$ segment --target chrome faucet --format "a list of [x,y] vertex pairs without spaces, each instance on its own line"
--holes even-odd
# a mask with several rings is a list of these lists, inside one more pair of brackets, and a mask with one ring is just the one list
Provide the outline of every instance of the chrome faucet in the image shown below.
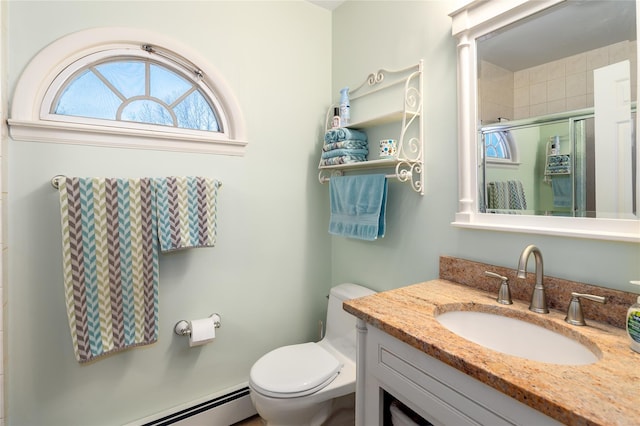
[[529,308],[532,311],[538,313],[549,313],[543,281],[544,274],[543,271],[543,259],[540,249],[534,245],[529,245],[522,251],[518,264],[517,277],[524,279],[527,275],[527,264],[530,254],[533,253],[535,258],[535,267],[536,279],[531,301]]

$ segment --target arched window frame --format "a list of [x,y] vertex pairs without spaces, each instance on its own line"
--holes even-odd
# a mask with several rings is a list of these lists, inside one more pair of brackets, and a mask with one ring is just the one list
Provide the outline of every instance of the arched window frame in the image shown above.
[[[9,123],[10,135],[15,140],[176,151],[210,153],[228,155],[244,155],[247,143],[244,117],[233,93],[225,81],[211,65],[191,49],[169,38],[142,30],[127,28],[97,28],[68,35],[50,44],[32,59],[18,81],[14,95]],[[202,92],[209,97],[221,127],[220,132],[215,132],[119,121],[108,121],[51,114],[51,105],[59,91],[74,73],[93,61],[122,57],[146,57],[182,75],[190,67],[200,72],[199,81]],[[146,51],[142,46],[154,46]]]

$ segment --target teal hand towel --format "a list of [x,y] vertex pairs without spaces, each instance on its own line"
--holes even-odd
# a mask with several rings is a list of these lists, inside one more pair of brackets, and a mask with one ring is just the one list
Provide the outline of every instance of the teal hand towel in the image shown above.
[[331,214],[329,228],[329,234],[371,241],[384,236],[385,230],[385,218],[387,187],[387,180],[384,174],[372,174],[370,175],[346,176],[331,177],[330,182],[330,194]]
[[565,175],[561,176],[553,176],[552,180],[553,198],[553,203],[554,207],[563,208],[571,208],[573,199],[573,192],[572,177],[569,175]]

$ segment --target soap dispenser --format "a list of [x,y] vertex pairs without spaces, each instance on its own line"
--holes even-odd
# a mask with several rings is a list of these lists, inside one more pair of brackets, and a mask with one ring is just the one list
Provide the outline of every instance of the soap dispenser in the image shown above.
[[[627,312],[626,323],[626,329],[631,341],[630,345],[631,349],[639,353],[640,353],[640,295],[639,295],[636,302],[629,308]],[[640,286],[640,281],[630,281],[630,283]]]

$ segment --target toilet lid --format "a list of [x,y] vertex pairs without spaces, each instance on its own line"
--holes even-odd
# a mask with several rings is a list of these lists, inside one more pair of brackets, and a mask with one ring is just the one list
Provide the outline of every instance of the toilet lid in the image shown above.
[[277,348],[261,357],[253,366],[250,373],[251,384],[260,392],[266,395],[280,397],[286,397],[301,396],[312,393],[328,385],[337,375],[342,367],[342,363],[320,346],[315,343],[305,343]]

